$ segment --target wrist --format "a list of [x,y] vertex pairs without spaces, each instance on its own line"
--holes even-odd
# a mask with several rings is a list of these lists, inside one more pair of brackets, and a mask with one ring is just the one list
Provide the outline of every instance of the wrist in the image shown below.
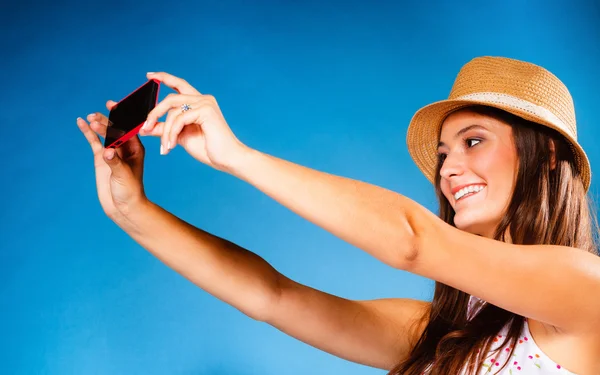
[[149,215],[147,214],[151,211],[154,204],[151,202],[144,196],[124,204],[119,205],[117,211],[119,212],[111,218],[115,223],[127,232],[134,230],[139,231],[143,225],[143,219]]
[[233,153],[224,167],[223,171],[232,175],[236,177],[241,177],[249,159],[253,156],[259,152],[247,146],[242,144],[235,153]]

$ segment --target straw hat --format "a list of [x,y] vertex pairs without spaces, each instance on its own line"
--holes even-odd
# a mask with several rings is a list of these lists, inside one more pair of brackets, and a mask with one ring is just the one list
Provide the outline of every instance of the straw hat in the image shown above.
[[407,135],[408,150],[415,163],[431,182],[435,181],[437,162],[437,147],[442,122],[453,110],[472,105],[486,105],[504,110],[525,119],[553,129],[563,135],[569,143],[575,156],[575,160],[586,190],[590,187],[591,170],[588,158],[577,140],[576,121],[573,100],[566,86],[554,75],[542,67],[522,61],[501,57],[492,57],[486,56],[474,58],[462,67],[456,78],[448,99],[429,104],[416,112],[409,125]]

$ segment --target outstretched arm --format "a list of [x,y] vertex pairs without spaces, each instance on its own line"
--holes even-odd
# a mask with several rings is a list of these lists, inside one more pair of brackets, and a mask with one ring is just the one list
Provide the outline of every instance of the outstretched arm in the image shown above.
[[248,182],[300,215],[393,266],[452,286],[517,314],[538,320],[566,331],[590,334],[589,327],[600,325],[600,298],[589,298],[600,294],[600,257],[582,250],[566,247],[546,245],[514,245],[478,236],[454,228],[414,201],[388,190],[362,182],[328,174],[297,165],[256,151],[248,151],[244,157],[236,159],[230,172]]
[[[93,150],[98,195],[102,207],[107,215],[141,245],[163,262],[204,290],[255,319],[266,322],[308,344],[343,358],[366,365],[389,369],[405,356],[422,331],[424,322],[419,318],[427,316],[428,303],[409,299],[388,299],[369,301],[353,301],[315,290],[284,277],[259,256],[235,244],[194,227],[152,203],[146,198],[142,184],[143,172],[144,147],[135,136],[117,150],[104,149],[94,131],[102,135],[106,133],[107,119],[103,115],[93,114],[88,117],[90,126],[81,118],[76,122]],[[115,102],[108,102],[107,108],[111,108]]]
[[547,245],[514,245],[478,236],[454,228],[414,201],[386,189],[362,182],[324,173],[255,151],[249,151],[231,165],[231,173],[248,182],[300,215],[378,258],[390,265],[449,285],[517,314],[538,320],[566,331],[589,334],[589,326],[600,326],[600,298],[589,298],[600,294],[600,257],[575,248]]
[[295,282],[279,273],[261,257],[235,244],[194,227],[153,204],[149,202],[135,208],[127,217],[127,221],[118,223],[130,236],[164,263],[204,290],[256,320],[263,321],[310,345],[344,359],[370,366],[389,370],[406,356],[424,329],[429,303],[410,299],[382,299],[367,301],[354,301],[326,293]]
[[416,252],[414,231],[410,223],[410,216],[416,208],[409,199],[392,191],[367,183],[315,170],[251,149],[246,149],[245,153],[233,160],[228,169],[230,173],[254,186],[294,212],[357,247],[366,251],[376,258],[387,264],[397,268],[406,268]]
[[142,205],[137,206],[127,215],[127,219],[115,222],[137,242],[165,264],[210,294],[231,305],[254,319],[263,320],[277,294],[279,273],[261,257],[231,242],[201,230],[184,221],[151,202],[147,201]]

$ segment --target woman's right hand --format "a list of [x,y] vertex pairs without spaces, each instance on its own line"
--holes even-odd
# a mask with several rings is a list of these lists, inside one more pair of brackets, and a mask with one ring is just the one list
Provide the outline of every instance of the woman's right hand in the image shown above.
[[[204,95],[183,79],[164,72],[148,73],[147,78],[157,80],[178,93],[170,94],[156,105],[149,113],[145,124],[140,131],[140,135],[149,135],[161,137],[161,154],[166,154],[178,144],[182,146],[193,158],[211,167],[221,171],[229,171],[237,161],[244,158],[249,148],[237,138],[226,121],[215,98],[210,95]],[[158,122],[159,118],[166,114],[165,122]]]
[[[86,138],[90,145],[93,153],[98,197],[105,213],[113,220],[118,220],[125,217],[137,207],[147,202],[143,187],[143,165],[145,150],[137,135],[115,149],[105,149],[98,136],[105,137],[109,118],[100,113],[93,113],[87,116],[88,123],[81,118],[77,118],[77,125]],[[117,103],[113,101],[107,101],[106,106],[109,110]]]

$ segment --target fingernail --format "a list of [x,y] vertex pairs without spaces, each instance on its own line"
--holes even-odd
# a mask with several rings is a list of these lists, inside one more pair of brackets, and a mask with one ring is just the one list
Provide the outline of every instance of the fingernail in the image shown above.
[[108,160],[112,160],[114,156],[114,151],[110,151],[110,149],[107,153],[107,156],[106,156]]
[[142,127],[143,130],[147,130],[148,128],[148,121],[145,121]]
[[147,72],[147,74],[155,74],[155,72]]
[[168,149],[170,150],[171,148],[171,143],[172,142],[168,141],[167,148]]
[[165,151],[163,146],[161,143],[160,150],[160,154],[163,155],[165,154]]

